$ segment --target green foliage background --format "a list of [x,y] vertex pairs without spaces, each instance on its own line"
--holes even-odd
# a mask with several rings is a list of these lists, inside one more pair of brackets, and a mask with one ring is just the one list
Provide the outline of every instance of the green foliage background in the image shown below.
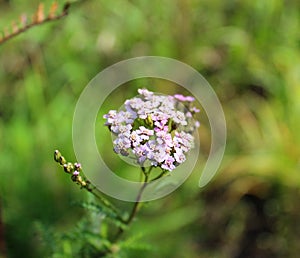
[[[5,245],[9,257],[42,257],[46,255],[51,243],[41,241],[38,225],[43,224],[59,232],[69,232],[84,213],[80,208],[70,205],[74,201],[88,198],[66,177],[52,160],[53,149],[61,149],[69,160],[75,159],[72,147],[72,118],[77,99],[88,82],[101,70],[119,61],[136,56],[155,55],[170,57],[187,63],[199,71],[211,84],[221,100],[226,116],[228,131],[227,149],[219,173],[211,183],[202,190],[196,186],[209,148],[209,126],[203,110],[201,115],[202,123],[200,130],[202,154],[193,174],[181,188],[167,197],[147,205],[128,233],[153,247],[152,251],[129,251],[129,257],[238,257],[299,257],[300,218],[299,193],[300,177],[300,123],[299,119],[300,107],[300,18],[298,1],[260,0],[231,1],[213,0],[168,0],[164,1],[128,0],[105,1],[87,0],[79,4],[73,5],[68,16],[63,19],[34,28],[0,46],[0,179],[1,220],[4,225]],[[22,13],[34,14],[39,1],[1,1],[0,2],[0,28],[5,28]],[[132,87],[123,87],[112,102],[106,104],[104,109],[113,108],[124,100],[124,96],[133,96],[140,82],[132,83]],[[118,170],[124,169],[112,151],[110,157]],[[166,84],[160,81],[153,89],[164,92]],[[106,148],[109,140],[103,140],[98,149]],[[52,1],[44,1],[47,10]]]

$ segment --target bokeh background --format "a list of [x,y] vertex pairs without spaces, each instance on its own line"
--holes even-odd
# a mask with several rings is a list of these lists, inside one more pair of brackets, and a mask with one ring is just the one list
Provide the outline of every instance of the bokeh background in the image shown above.
[[[0,163],[1,251],[6,250],[7,257],[43,257],[50,244],[41,239],[38,228],[43,225],[57,232],[68,232],[85,213],[71,203],[75,200],[84,200],[88,196],[76,186],[70,180],[53,161],[52,155],[55,149],[60,149],[68,159],[75,160],[72,144],[72,118],[77,99],[86,85],[98,72],[119,61],[136,56],[155,55],[170,57],[187,63],[199,71],[210,83],[220,98],[226,116],[228,131],[227,146],[224,159],[217,175],[209,185],[202,189],[197,188],[198,180],[210,147],[209,125],[203,110],[200,116],[201,156],[193,174],[182,187],[166,198],[148,204],[134,223],[128,234],[135,235],[142,234],[141,239],[154,247],[152,251],[132,251],[129,257],[210,257],[221,258],[298,257],[300,250],[300,173],[300,84],[300,2],[295,0],[250,0],[213,1],[207,0],[126,0],[106,1],[86,0],[71,7],[69,15],[63,19],[34,28],[0,46]],[[0,28],[6,28],[23,13],[30,15],[34,13],[40,1],[2,0],[0,4]],[[134,82],[128,87],[122,87],[103,108],[105,112],[119,104],[127,97],[134,96],[137,87],[149,82]],[[165,93],[167,81],[150,84],[148,88]],[[118,170],[122,170],[123,163],[112,153],[107,156]],[[107,137],[99,136],[99,149],[104,148],[108,142]],[[52,1],[44,0],[45,10],[50,7]],[[99,124],[103,123],[100,116]]]

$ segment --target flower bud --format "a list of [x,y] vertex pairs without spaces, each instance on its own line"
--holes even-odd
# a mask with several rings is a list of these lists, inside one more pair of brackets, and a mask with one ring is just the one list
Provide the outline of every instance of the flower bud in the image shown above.
[[77,182],[83,187],[85,187],[87,184],[82,178],[81,176],[77,176],[76,179]]
[[63,165],[64,169],[65,172],[68,173],[72,173],[74,170],[74,165],[72,163],[68,162],[68,163]]
[[73,174],[71,177],[71,179],[74,183],[75,181],[76,183],[78,176]]
[[60,156],[59,161],[60,165],[65,165],[67,161],[66,160],[63,156]]
[[145,119],[146,124],[150,126],[150,128],[153,128],[153,121],[150,115],[147,115],[146,121]]
[[58,150],[55,150],[54,153],[54,159],[56,162],[60,162],[61,154]]
[[79,176],[79,171],[75,170],[73,173],[74,176]]
[[82,166],[81,165],[80,163],[74,163],[75,170],[80,171],[81,171]]

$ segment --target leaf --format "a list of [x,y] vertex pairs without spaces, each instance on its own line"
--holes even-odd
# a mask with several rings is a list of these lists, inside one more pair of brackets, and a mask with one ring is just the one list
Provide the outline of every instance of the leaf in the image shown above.
[[119,227],[126,230],[127,226],[124,222],[120,220],[118,214],[112,210],[100,204],[96,204],[91,202],[85,202],[81,203],[77,203],[77,205],[81,206],[81,207],[91,211],[99,214],[103,214],[105,218],[109,219],[112,222],[118,227]]
[[119,245],[122,249],[133,250],[151,251],[154,249],[153,246],[150,245],[146,243],[143,243],[141,239],[145,234],[143,233],[138,233],[140,234],[136,234],[129,238],[124,241],[120,242]]

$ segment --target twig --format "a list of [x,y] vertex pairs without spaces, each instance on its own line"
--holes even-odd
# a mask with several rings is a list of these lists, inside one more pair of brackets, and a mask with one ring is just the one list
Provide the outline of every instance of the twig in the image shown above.
[[68,15],[71,5],[75,4],[77,2],[71,2],[67,1],[63,6],[62,10],[59,14],[55,14],[58,6],[57,2],[53,2],[53,3],[50,8],[48,15],[45,15],[44,10],[44,5],[40,3],[36,12],[32,17],[31,21],[28,24],[28,20],[26,15],[24,14],[20,16],[19,26],[14,22],[13,21],[11,26],[12,28],[10,32],[6,27],[4,30],[4,32],[0,33],[0,45],[7,41],[32,28],[33,27],[47,23],[53,21],[58,20]]

